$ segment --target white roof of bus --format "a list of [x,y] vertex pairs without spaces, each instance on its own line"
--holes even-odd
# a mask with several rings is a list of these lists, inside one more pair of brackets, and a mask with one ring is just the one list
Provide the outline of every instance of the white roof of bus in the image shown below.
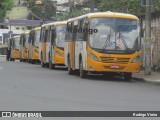
[[68,22],[66,21],[58,21],[54,22],[42,25],[42,27],[47,26],[55,25],[60,24],[66,24]]
[[14,36],[11,38],[20,38],[20,35],[16,35],[18,36]]
[[68,21],[72,21],[83,18],[89,16],[87,17],[100,16],[106,15],[110,16],[108,15],[119,16],[129,17],[139,20],[137,16],[131,14],[121,13],[108,11],[106,12],[101,12],[91,13],[85,14],[81,16],[76,17],[74,18],[68,19]]

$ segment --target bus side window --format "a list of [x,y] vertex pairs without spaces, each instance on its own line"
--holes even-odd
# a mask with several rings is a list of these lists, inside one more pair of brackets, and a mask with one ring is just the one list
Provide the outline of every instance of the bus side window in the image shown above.
[[22,36],[22,45],[24,48],[25,44],[24,33]]
[[43,28],[41,28],[40,35],[39,43],[40,41],[41,43],[43,36]]
[[[73,41],[76,41],[77,39],[77,33],[76,31],[73,35]],[[77,29],[78,27],[78,25],[77,25],[73,27],[73,29]]]
[[41,34],[40,39],[41,42],[44,42],[45,30],[44,26],[41,30]]
[[56,37],[56,33],[55,29],[52,29],[51,32],[51,44],[54,45],[54,41]]
[[48,36],[48,29],[45,29],[44,40],[44,42],[47,42]]
[[33,46],[35,43],[35,32],[32,32],[31,35],[31,40]]
[[50,42],[50,28],[49,26],[46,32],[47,32],[46,38],[47,36],[46,41],[46,42]]
[[24,46],[25,46],[28,40],[26,36],[26,35],[23,36],[24,42]]
[[13,37],[13,46],[11,47],[15,48],[15,39]]
[[74,29],[72,28],[73,24],[73,22],[71,23],[72,22],[68,23],[67,22],[66,32],[65,41],[71,41],[73,38],[73,32],[71,31],[70,30]]
[[29,35],[28,43],[31,43],[31,33],[33,32],[30,32]]
[[[77,40],[82,41],[83,39],[83,32],[78,32],[77,35]],[[78,29],[84,29],[82,28],[84,20],[82,19],[83,20],[79,20],[78,25]]]
[[22,34],[20,37],[19,45],[22,45]]
[[86,17],[85,20],[83,23],[83,29],[87,30],[84,32],[83,33],[83,40],[86,41],[87,41],[88,35],[88,30],[89,26],[88,28],[89,23],[88,25],[88,19]]

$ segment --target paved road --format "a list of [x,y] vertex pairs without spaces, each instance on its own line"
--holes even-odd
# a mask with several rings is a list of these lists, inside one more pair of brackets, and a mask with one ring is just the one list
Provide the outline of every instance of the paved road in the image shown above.
[[21,63],[17,61],[15,62],[0,62],[0,109],[3,110],[31,110],[46,110],[57,111],[61,110],[65,111],[72,110],[107,110],[107,111],[116,110],[130,111],[135,110],[149,110],[147,111],[156,110],[160,110],[160,87],[132,80],[131,82],[127,82],[119,78],[117,78],[110,80],[106,80],[100,76],[96,75],[94,76],[90,76],[86,79],[82,79],[77,76],[72,76],[68,75],[66,70],[61,68],[54,70],[50,70],[46,68],[43,68],[39,65],[34,65],[27,63]]

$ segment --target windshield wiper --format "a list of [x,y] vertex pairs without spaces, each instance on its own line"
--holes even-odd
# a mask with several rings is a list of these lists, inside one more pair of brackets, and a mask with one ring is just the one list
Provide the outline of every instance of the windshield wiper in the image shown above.
[[121,39],[123,44],[125,48],[126,51],[128,48],[128,44],[127,46],[126,40],[123,34],[119,31],[119,39]]
[[111,34],[111,29],[110,27],[110,32],[105,41],[104,45],[102,49],[102,54],[104,52],[105,48],[107,48],[110,42]]

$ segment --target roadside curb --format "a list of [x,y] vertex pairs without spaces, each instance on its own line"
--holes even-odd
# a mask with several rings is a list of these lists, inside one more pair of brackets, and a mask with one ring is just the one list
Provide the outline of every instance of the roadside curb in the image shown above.
[[155,85],[160,85],[160,81],[152,80],[148,80],[143,78],[133,77],[131,78],[137,81],[143,82]]

